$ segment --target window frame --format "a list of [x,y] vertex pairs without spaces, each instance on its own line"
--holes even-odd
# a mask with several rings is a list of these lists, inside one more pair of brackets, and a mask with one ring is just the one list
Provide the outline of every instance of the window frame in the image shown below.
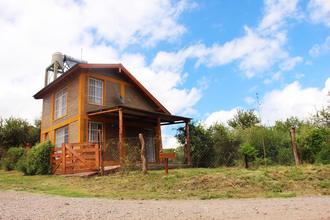
[[[68,112],[68,93],[67,88],[63,88],[61,89],[57,92],[55,93],[54,98],[54,112],[53,119],[56,120],[57,120],[66,116],[67,116]],[[65,112],[57,117],[57,114],[55,114],[59,111],[57,111],[57,107],[56,103],[57,97],[59,93],[62,93],[60,97],[63,97],[61,96],[65,95],[65,103],[64,101],[65,107]],[[59,98],[60,100],[63,98]],[[62,104],[63,106],[63,103]]]
[[[105,85],[105,81],[102,79],[101,79],[94,77],[88,77],[87,83],[88,91],[87,96],[87,100],[88,104],[96,105],[101,106],[105,105],[104,104],[104,100],[105,94],[104,95]],[[90,80],[99,81],[102,83],[101,94],[101,102],[99,103],[95,102],[96,100],[96,89],[95,91],[94,100],[91,99],[92,95],[90,95],[91,90],[90,89]]]
[[[54,134],[55,142],[54,140],[55,144],[55,147],[61,147],[63,143],[69,143],[69,125],[65,125],[65,126],[55,129],[55,136]],[[64,130],[64,135],[63,133],[64,142],[60,144],[57,144],[57,140],[59,139],[57,135],[57,132],[63,129]],[[67,134],[65,134],[66,130],[67,132]]]
[[[101,139],[100,137],[101,142],[103,142],[104,134],[104,124],[103,122],[93,121],[88,121],[87,126],[87,134],[88,142],[91,143],[97,143],[97,140],[91,140],[92,135],[91,132],[92,128],[91,130],[91,124],[94,124],[101,125]],[[97,139],[97,136],[96,137]]]

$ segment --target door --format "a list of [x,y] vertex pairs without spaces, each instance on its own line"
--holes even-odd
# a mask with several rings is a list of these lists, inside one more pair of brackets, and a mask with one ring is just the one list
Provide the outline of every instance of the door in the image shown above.
[[155,162],[155,147],[153,135],[152,129],[147,129],[144,131],[145,141],[146,148],[147,154],[147,162]]

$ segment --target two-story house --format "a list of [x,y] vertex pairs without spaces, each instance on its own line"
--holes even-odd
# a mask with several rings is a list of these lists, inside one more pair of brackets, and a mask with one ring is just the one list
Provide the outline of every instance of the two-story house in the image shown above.
[[132,139],[137,139],[140,132],[145,136],[146,144],[147,158],[148,162],[159,162],[159,152],[162,148],[161,126],[170,124],[185,123],[187,132],[187,141],[185,152],[185,159],[188,163],[190,159],[189,146],[189,131],[188,126],[189,118],[172,115],[138,80],[121,64],[89,64],[59,53],[54,53],[52,63],[46,70],[45,79],[45,86],[38,92],[34,96],[34,98],[43,100],[41,124],[41,141],[49,140],[57,146],[61,146],[64,143],[84,143],[101,141],[104,145],[104,161],[108,164],[120,164],[120,158],[125,157],[125,143]]

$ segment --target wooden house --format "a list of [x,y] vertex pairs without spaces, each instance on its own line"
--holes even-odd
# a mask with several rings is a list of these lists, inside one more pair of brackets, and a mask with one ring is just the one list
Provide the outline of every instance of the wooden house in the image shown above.
[[189,118],[173,115],[121,64],[92,64],[81,62],[59,53],[53,55],[53,62],[46,70],[44,88],[35,94],[34,98],[43,100],[41,124],[41,141],[49,140],[58,147],[66,143],[93,143],[102,142],[103,146],[104,163],[107,165],[120,164],[131,149],[124,146],[131,141],[137,141],[139,132],[145,136],[147,159],[149,163],[160,163],[159,153],[162,148],[161,126],[179,123],[185,123],[187,137],[185,151],[185,160],[188,164],[190,160],[189,141]]

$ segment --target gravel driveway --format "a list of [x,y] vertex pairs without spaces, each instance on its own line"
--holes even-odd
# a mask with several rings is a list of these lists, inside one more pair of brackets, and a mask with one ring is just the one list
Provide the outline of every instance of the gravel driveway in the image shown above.
[[286,199],[240,199],[218,200],[171,200],[167,201],[143,200],[136,201],[130,200],[115,200],[91,198],[69,198],[57,196],[34,194],[25,192],[5,191],[0,191],[0,219],[104,219],[173,219],[177,220],[184,219],[282,219],[330,219],[330,197],[302,197]]

